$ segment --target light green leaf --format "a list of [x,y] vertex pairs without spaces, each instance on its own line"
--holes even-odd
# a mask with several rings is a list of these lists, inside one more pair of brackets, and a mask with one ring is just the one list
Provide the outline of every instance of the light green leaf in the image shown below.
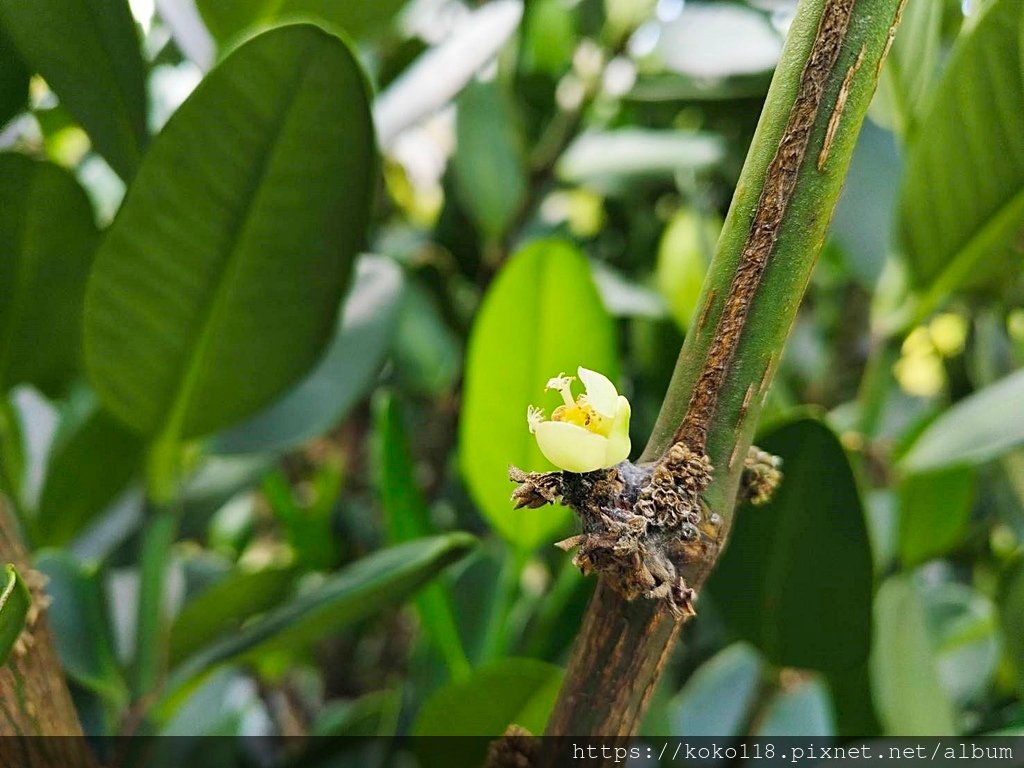
[[147,142],[145,69],[134,22],[127,0],[1,0],[0,20],[24,61],[44,78],[70,113],[82,124],[96,149],[123,179],[129,179],[138,166]]
[[[511,658],[479,667],[468,679],[450,684],[434,693],[421,709],[414,731],[416,736],[500,736],[511,723],[521,726],[534,734],[543,734],[562,680],[562,668],[532,659]],[[486,745],[485,741],[465,739],[465,747],[481,751],[477,765],[481,764]],[[473,764],[467,762],[468,754],[452,755],[454,765]]]
[[833,714],[831,697],[828,689],[819,678],[809,678],[788,689],[777,692],[766,705],[759,719],[754,736],[762,738],[795,737],[830,737],[836,735],[835,719]]
[[246,620],[278,605],[291,592],[296,574],[295,569],[290,567],[271,567],[255,571],[238,567],[188,601],[174,620],[171,629],[169,656],[171,664],[178,663],[216,639],[239,629]]
[[385,25],[402,7],[407,0],[374,0],[370,2],[347,0],[197,0],[197,6],[211,33],[221,42],[228,41],[247,29],[280,23],[284,21],[307,20],[324,23],[337,28],[353,38],[359,38]]
[[550,408],[557,403],[557,395],[543,390],[548,379],[562,372],[573,375],[579,365],[604,373],[614,382],[618,373],[614,325],[602,304],[583,255],[573,247],[560,241],[544,240],[525,247],[506,263],[485,296],[470,336],[460,432],[460,461],[463,475],[482,514],[499,533],[522,549],[531,549],[548,540],[567,525],[570,511],[561,507],[514,510],[509,498],[513,487],[507,477],[510,463],[530,472],[553,469],[541,454],[525,420],[529,404]]
[[744,643],[736,643],[721,651],[696,670],[679,693],[668,705],[668,720],[673,737],[731,737],[743,735],[758,693],[764,664],[757,650]]
[[52,450],[36,516],[35,534],[37,546],[64,546],[91,522],[108,508],[125,489],[142,464],[144,444],[136,434],[128,430],[101,408],[94,408],[87,418],[70,433],[59,437]]
[[475,221],[479,230],[487,241],[494,242],[500,239],[519,212],[527,191],[526,160],[511,104],[497,82],[475,82],[463,91],[457,102],[457,150],[453,160],[456,188],[463,205]]
[[675,215],[663,233],[659,246],[655,276],[658,289],[669,305],[673,319],[680,328],[685,330],[694,319],[701,288],[722,227],[722,220],[716,216],[703,217],[691,209],[683,209]]
[[[416,482],[412,458],[409,454],[399,402],[388,393],[383,393],[374,404],[376,428],[376,469],[378,489],[387,524],[389,539],[392,543],[400,543],[431,535],[436,532],[429,518],[429,510]],[[450,593],[442,583],[435,583],[425,587],[416,600],[422,626],[444,657],[453,676],[464,676],[469,670],[469,665],[454,616]]]
[[904,479],[899,488],[900,510],[900,557],[905,565],[916,565],[928,559],[944,554],[957,545],[965,534],[970,516],[974,490],[975,471],[970,468],[955,468],[924,474],[915,474]]
[[871,667],[872,683],[876,704],[887,733],[896,735],[913,734],[919,736],[946,736],[957,734],[955,714],[950,698],[940,682],[939,664],[930,631],[924,601],[912,581],[906,577],[894,577],[883,583],[876,597],[874,639]]
[[339,423],[371,386],[383,363],[396,328],[403,291],[403,278],[400,267],[384,257],[365,256],[357,263],[354,280],[335,329],[335,335],[322,359],[307,377],[272,405],[241,424],[216,438],[215,447],[218,452],[235,453],[262,451],[284,451],[327,431]]
[[7,564],[2,573],[0,583],[0,668],[5,664],[25,625],[26,619],[31,603],[31,594],[12,563]]
[[253,415],[311,369],[329,340],[354,257],[365,235],[376,164],[365,82],[354,56],[340,40],[309,24],[276,28],[242,45],[205,78],[154,141],[99,252],[87,292],[85,319],[86,360],[91,379],[106,408],[139,432],[194,438]]
[[0,27],[0,129],[12,118],[27,107],[29,87],[30,74],[15,50],[11,41]]
[[901,197],[899,231],[913,286],[923,293],[922,313],[931,309],[958,288],[1004,278],[1007,255],[1024,227],[1024,109],[1024,80],[1022,76],[1020,39],[1024,5],[1017,0],[997,0],[958,42],[910,151]]
[[932,422],[913,443],[901,461],[902,468],[909,472],[921,473],[953,466],[978,465],[998,457],[1024,442],[1024,410],[1019,406],[1024,400],[1024,370],[1014,373],[991,385],[957,402]]
[[81,367],[81,322],[83,295],[98,236],[88,198],[70,174],[52,164],[34,161],[21,154],[0,153],[0,389],[5,391],[16,383],[31,383],[50,395],[60,394]]
[[100,584],[95,574],[86,571],[68,554],[48,549],[38,556],[36,566],[48,579],[47,592],[52,601],[47,613],[55,643],[64,669],[69,678],[118,706],[125,704],[128,697],[127,687],[117,662],[106,606]]
[[834,433],[815,419],[801,418],[788,423],[757,440],[761,448],[783,458],[783,481],[771,502],[760,508],[747,508],[738,513],[729,544],[713,574],[708,587],[728,624],[778,665],[827,671],[854,667],[867,657],[870,644],[870,617],[873,574],[867,530],[858,490],[846,454]]
[[319,584],[202,650],[184,662],[173,676],[175,683],[186,683],[224,663],[251,660],[266,652],[297,652],[355,622],[405,598],[416,591],[446,567],[466,554],[474,546],[475,538],[462,532],[414,541],[379,551],[327,577]]
[[906,139],[912,138],[919,117],[935,75],[941,53],[941,32],[944,4],[933,0],[907,0],[896,38],[883,67],[869,114],[876,123],[895,132]]

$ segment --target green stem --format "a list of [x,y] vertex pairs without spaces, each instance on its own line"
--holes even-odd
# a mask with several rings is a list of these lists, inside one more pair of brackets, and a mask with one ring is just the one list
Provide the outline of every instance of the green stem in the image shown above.
[[[693,563],[684,576],[698,590],[715,564],[730,528],[743,464],[761,409],[834,210],[860,128],[901,14],[903,0],[801,0],[768,94],[698,305],[655,427],[641,460],[655,460],[677,441],[708,455],[715,471],[704,500],[721,521],[706,559]],[[628,737],[636,731],[681,624],[660,602],[643,600],[629,603],[601,582],[588,609],[547,732],[552,735],[595,735]],[[541,764],[557,759],[548,752]]]
[[133,683],[133,694],[137,700],[145,699],[156,690],[161,680],[167,656],[168,631],[166,613],[166,587],[167,573],[171,560],[171,551],[178,527],[178,515],[176,510],[164,507],[158,507],[150,511],[150,518],[143,531],[140,561],[140,576]]

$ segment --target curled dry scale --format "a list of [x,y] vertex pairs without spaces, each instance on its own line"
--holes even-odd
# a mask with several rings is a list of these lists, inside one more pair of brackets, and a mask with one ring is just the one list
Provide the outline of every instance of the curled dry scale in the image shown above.
[[[632,601],[639,597],[664,601],[677,616],[693,616],[696,593],[687,584],[684,574],[693,566],[712,557],[719,541],[720,516],[710,511],[700,496],[710,483],[713,469],[707,457],[695,452],[682,443],[675,443],[662,459],[652,463],[635,464],[625,461],[612,467],[584,473],[561,471],[527,473],[514,466],[509,468],[510,479],[518,484],[512,495],[516,508],[536,508],[559,501],[574,510],[582,522],[582,532],[556,544],[564,550],[577,549],[573,563],[585,574],[595,572],[626,599]],[[756,505],[767,502],[782,478],[779,459],[753,446],[746,459],[740,490],[741,497]]]

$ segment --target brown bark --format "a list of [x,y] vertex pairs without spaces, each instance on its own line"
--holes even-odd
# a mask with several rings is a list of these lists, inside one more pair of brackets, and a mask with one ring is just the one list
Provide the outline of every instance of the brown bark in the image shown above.
[[31,625],[22,636],[20,646],[0,669],[0,766],[30,766],[34,768],[94,768],[96,763],[85,741],[53,641],[43,606],[44,598],[39,578],[33,578],[30,559],[22,543],[17,523],[4,504],[0,501],[0,563],[13,563],[31,586],[34,607]]

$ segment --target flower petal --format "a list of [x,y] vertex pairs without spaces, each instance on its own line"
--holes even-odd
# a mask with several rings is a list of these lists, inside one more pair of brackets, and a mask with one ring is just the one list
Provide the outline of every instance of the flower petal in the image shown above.
[[598,413],[611,418],[615,416],[619,396],[614,384],[602,374],[585,368],[581,366],[578,370],[578,375],[586,390],[587,400]]
[[563,470],[579,473],[593,471],[610,465],[606,464],[608,439],[575,424],[565,422],[545,421],[535,426],[535,434],[541,453],[553,464]]
[[631,443],[629,433],[629,425],[631,413],[631,408],[627,399],[620,395],[617,399],[617,406],[615,418],[609,433],[604,466],[608,467],[613,466],[627,459],[631,449]]

